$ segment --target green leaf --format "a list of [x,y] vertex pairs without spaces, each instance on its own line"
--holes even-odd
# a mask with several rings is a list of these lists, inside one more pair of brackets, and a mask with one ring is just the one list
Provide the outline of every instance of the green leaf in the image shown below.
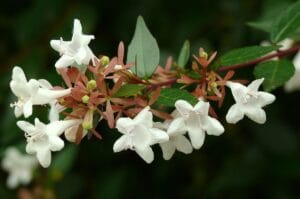
[[137,20],[137,22],[135,32],[132,40],[130,44],[129,43],[127,58],[127,63],[135,63],[134,68],[133,66],[132,71],[136,73],[139,77],[143,78],[147,78],[151,76],[157,67],[159,63],[159,48],[155,38],[152,35],[148,29],[142,17],[140,15]]
[[298,2],[294,4],[287,9],[283,12],[281,14],[279,18],[275,21],[274,20],[273,28],[271,32],[271,41],[275,43],[276,43],[286,38],[291,34],[295,32],[300,26],[300,1],[298,1]]
[[248,22],[247,25],[253,28],[264,31],[265,32],[270,32],[272,25],[273,24],[269,21],[262,21],[258,22]]
[[123,85],[115,94],[114,97],[127,97],[136,95],[140,93],[145,87],[144,85],[132,84],[127,84]]
[[184,67],[187,63],[189,59],[190,53],[190,44],[188,40],[186,40],[183,45],[182,47],[178,58],[177,63],[180,68],[184,68]]
[[178,89],[174,88],[164,88],[166,89],[162,89],[162,90],[159,97],[157,101],[158,104],[160,104],[171,107],[174,107],[175,102],[178,100],[184,100],[188,102],[193,105],[195,105],[198,101],[196,97],[195,97],[185,90]]
[[[239,64],[248,62],[263,56],[279,48],[279,46],[249,46],[251,47],[246,47],[238,49],[233,50],[229,52],[222,56],[221,57],[217,62],[219,65],[219,67],[222,66],[227,66]],[[218,67],[215,67],[216,70]]]
[[72,168],[74,162],[78,151],[78,147],[77,146],[73,144],[74,145],[69,145],[66,147],[59,153],[55,156],[51,165],[50,170],[51,175],[55,178],[63,176],[66,173]]
[[254,70],[254,74],[257,79],[260,78],[265,78],[264,83],[263,81],[263,86],[266,91],[270,91],[273,90],[278,87],[281,86],[293,76],[295,69],[295,68],[291,61],[287,60],[281,60],[277,61],[270,61],[261,63],[256,66]]

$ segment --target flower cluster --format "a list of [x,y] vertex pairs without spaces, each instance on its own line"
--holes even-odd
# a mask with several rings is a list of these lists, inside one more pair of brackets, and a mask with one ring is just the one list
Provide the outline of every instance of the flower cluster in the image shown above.
[[[79,20],[75,19],[73,34],[71,41],[65,41],[61,38],[50,42],[52,48],[60,53],[60,57],[55,66],[58,73],[62,78],[67,88],[53,86],[46,80],[27,79],[22,69],[18,66],[14,67],[10,84],[11,90],[19,100],[11,105],[15,110],[15,116],[19,117],[23,115],[26,119],[32,115],[34,105],[50,105],[49,122],[45,124],[35,117],[34,124],[24,121],[17,121],[18,127],[24,131],[27,142],[26,151],[27,153],[36,155],[38,161],[44,167],[48,167],[51,162],[51,152],[63,150],[64,142],[60,135],[65,134],[66,140],[79,144],[85,136],[94,136],[102,140],[101,134],[97,130],[98,124],[105,120],[109,128],[118,130],[122,135],[113,145],[113,151],[118,152],[129,149],[136,152],[146,163],[151,163],[154,159],[154,154],[151,146],[157,144],[161,147],[163,158],[168,160],[172,157],[176,150],[185,154],[192,153],[193,149],[200,149],[203,145],[206,135],[220,136],[225,131],[224,127],[218,119],[217,114],[212,105],[215,101],[221,108],[225,96],[226,90],[230,89],[236,103],[231,106],[226,116],[226,122],[235,124],[246,116],[255,122],[261,124],[266,121],[266,113],[262,108],[275,100],[275,96],[269,93],[258,90],[264,79],[257,79],[245,87],[246,80],[234,80],[234,71],[229,71],[225,74],[213,70],[210,66],[216,56],[216,52],[209,56],[201,47],[198,55],[194,55],[194,60],[189,69],[180,68],[169,58],[165,67],[158,66],[151,77],[144,78],[137,75],[132,68],[137,63],[124,62],[124,54],[125,48],[122,41],[119,46],[117,56],[112,58],[105,56],[95,56],[88,45],[95,36],[83,34],[81,25]],[[184,88],[185,97],[177,97],[171,107],[161,103],[162,89],[171,89],[175,84],[177,88]]]

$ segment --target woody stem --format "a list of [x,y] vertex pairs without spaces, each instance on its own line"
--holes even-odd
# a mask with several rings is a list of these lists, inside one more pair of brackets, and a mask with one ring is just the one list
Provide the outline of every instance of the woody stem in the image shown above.
[[270,60],[271,59],[275,57],[281,57],[286,56],[290,54],[292,54],[300,50],[300,44],[289,49],[280,51],[277,52],[269,55],[264,56],[248,62],[234,65],[228,66],[223,66],[218,69],[219,72],[227,71],[231,70],[235,70],[238,69],[255,65],[264,61]]

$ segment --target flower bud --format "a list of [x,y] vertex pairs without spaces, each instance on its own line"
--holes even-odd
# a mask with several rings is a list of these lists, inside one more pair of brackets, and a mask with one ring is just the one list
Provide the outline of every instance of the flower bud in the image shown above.
[[200,58],[204,58],[206,61],[208,57],[208,54],[206,52],[202,51],[199,53]]
[[110,61],[109,57],[107,56],[103,56],[100,60],[101,65],[104,66],[108,65]]
[[90,109],[85,115],[84,119],[82,123],[82,125],[83,129],[88,130],[92,129],[93,127],[93,116],[94,110]]
[[95,80],[90,80],[87,84],[87,89],[90,91],[94,90],[97,86],[97,84]]
[[84,95],[81,99],[83,103],[87,104],[88,103],[90,98],[88,97],[90,96]]

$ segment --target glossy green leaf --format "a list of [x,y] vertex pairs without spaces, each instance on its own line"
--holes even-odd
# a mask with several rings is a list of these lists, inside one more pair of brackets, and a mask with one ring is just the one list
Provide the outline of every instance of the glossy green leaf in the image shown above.
[[126,84],[124,85],[116,92],[114,96],[117,97],[127,97],[136,95],[140,93],[145,87],[144,85],[132,84]]
[[188,40],[186,40],[183,45],[180,52],[177,62],[177,64],[180,68],[184,68],[184,67],[187,63],[189,59],[190,55],[190,44]]
[[293,76],[295,69],[295,68],[291,61],[287,60],[280,60],[278,61],[270,61],[259,64],[255,67],[254,74],[257,79],[260,78],[265,78],[264,83],[263,81],[263,86],[265,90],[269,91],[273,90],[278,87],[281,86]]
[[196,97],[195,97],[185,90],[178,89],[174,88],[164,88],[166,89],[162,89],[162,90],[159,97],[157,101],[158,104],[160,104],[171,107],[174,107],[175,102],[178,100],[184,100],[188,102],[193,105],[197,103],[198,101]]
[[135,32],[132,40],[129,45],[128,50],[127,59],[127,63],[135,63],[134,68],[133,66],[132,71],[142,78],[147,78],[151,76],[157,67],[159,63],[159,48],[156,40],[152,35],[148,29],[142,17],[140,15],[137,20],[137,22]]
[[295,32],[300,26],[300,1],[298,1],[298,2],[292,5],[287,9],[283,12],[282,12],[280,16],[274,23],[272,27],[273,27],[271,33],[271,41],[275,43],[276,43],[286,38],[291,34]]
[[222,56],[221,57],[217,62],[219,66],[227,66],[239,64],[248,62],[261,57],[266,54],[271,52],[279,48],[279,46],[265,46],[267,47],[261,46],[249,46],[251,47],[246,47],[238,49],[233,50],[229,52]]

